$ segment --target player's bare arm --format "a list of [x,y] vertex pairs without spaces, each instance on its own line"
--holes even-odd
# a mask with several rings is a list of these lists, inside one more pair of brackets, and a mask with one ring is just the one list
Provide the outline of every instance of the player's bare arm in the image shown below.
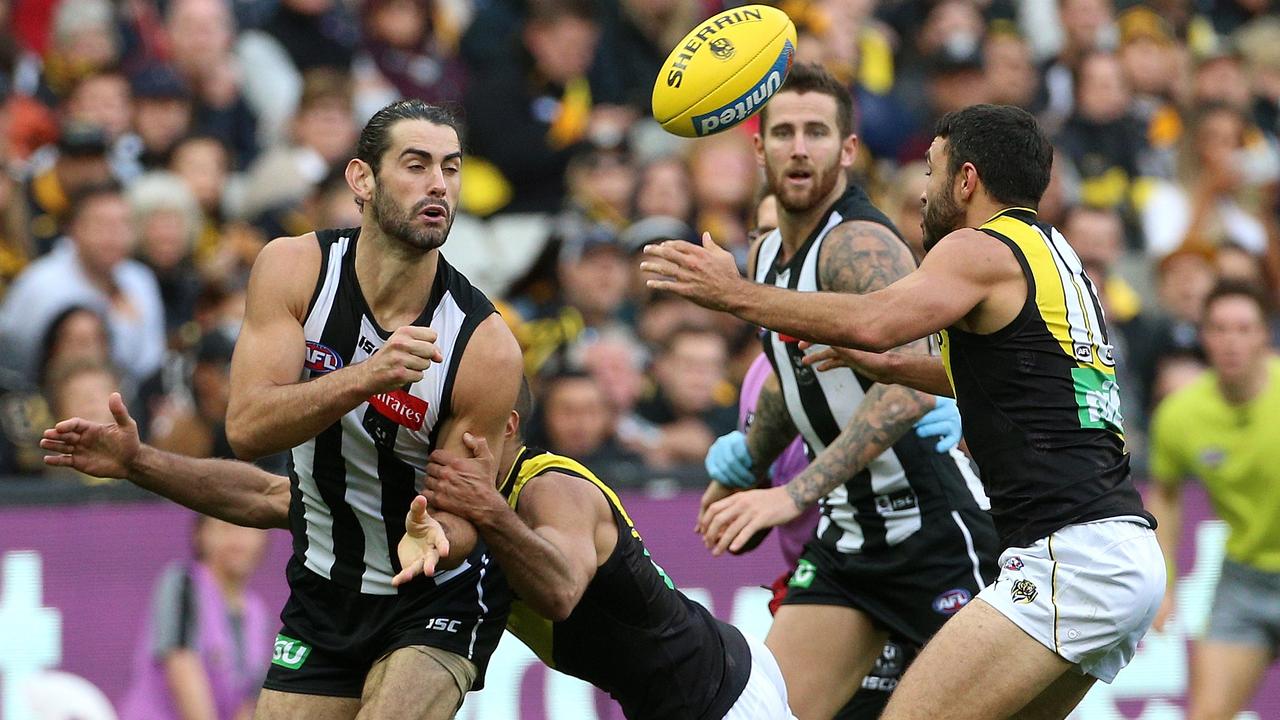
[[[739,275],[730,254],[717,246],[706,233],[701,246],[688,243],[668,242],[647,246],[643,269],[653,277],[646,283],[652,288],[674,292],[712,309],[729,312],[749,322],[812,342],[883,352],[959,323],[979,332],[995,331],[1014,318],[1025,294],[1025,280],[1015,257],[1001,242],[977,230],[966,228],[953,232],[932,248],[918,269],[884,289],[864,295],[835,292],[801,292],[752,283]],[[1001,296],[995,312],[984,312],[983,304],[993,295]],[[1016,309],[1009,310],[1016,297]]]
[[[470,452],[465,439],[468,434],[485,440],[489,448],[500,455],[504,441],[504,432],[523,379],[523,360],[518,344],[501,317],[494,313],[481,322],[476,328],[459,365],[451,397],[452,415],[442,427],[436,449],[457,456],[467,456]],[[476,530],[473,524],[458,513],[433,507],[430,514],[442,527],[448,538],[450,553],[438,564],[438,569],[450,569],[461,563],[470,553],[476,541]]]
[[410,326],[399,328],[370,359],[301,383],[305,343],[303,323],[320,269],[320,248],[313,235],[275,239],[262,250],[253,266],[247,293],[245,318],[231,364],[231,392],[227,417],[227,439],[240,457],[253,458],[290,449],[324,430],[371,396],[418,380],[431,362],[441,360],[434,329]]
[[289,479],[265,471],[251,464],[230,460],[193,458],[164,452],[140,442],[136,423],[130,416],[119,394],[114,392],[108,403],[116,423],[105,425],[78,418],[64,420],[44,432],[40,447],[54,454],[44,457],[47,465],[69,467],[94,476],[126,479],[141,487],[193,510],[238,525],[261,528],[288,528]]
[[[839,436],[800,474],[783,487],[744,493],[716,503],[707,512],[706,542],[716,555],[726,550],[737,552],[759,530],[788,522],[836,487],[848,481],[907,432],[936,403],[933,397],[902,386],[876,384],[866,392],[866,397]],[[878,292],[911,272],[915,264],[906,245],[879,223],[861,221],[842,224],[826,238],[819,261],[819,273],[823,286],[838,292],[862,294]],[[928,354],[927,341],[916,340],[899,351],[921,355]],[[790,498],[790,507],[781,496],[783,492]]]
[[437,450],[429,467],[429,489],[426,493],[430,503],[473,521],[519,596],[542,616],[561,622],[572,613],[603,558],[611,552],[617,539],[610,511],[602,494],[587,481],[551,471],[528,481],[520,491],[518,515],[495,487],[496,464],[486,442],[468,435],[468,452],[464,456]]
[[[896,351],[877,353],[854,349],[828,346],[805,355],[803,362],[818,371],[823,372],[839,367],[847,367],[878,383],[903,385],[937,396],[954,397],[954,392],[940,357]],[[807,349],[813,344],[802,341],[801,348]]]

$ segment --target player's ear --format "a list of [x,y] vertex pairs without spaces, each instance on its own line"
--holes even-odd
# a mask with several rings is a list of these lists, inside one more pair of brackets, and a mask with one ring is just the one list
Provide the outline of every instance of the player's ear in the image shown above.
[[359,158],[354,158],[349,161],[345,171],[345,177],[349,187],[360,205],[370,203],[376,184],[373,169],[369,164]]
[[764,168],[766,162],[764,149],[763,128],[762,127],[760,132],[753,133],[753,146],[758,166]]
[[979,176],[976,167],[971,162],[966,162],[962,166],[958,174],[961,180],[960,194],[962,199],[968,200],[977,192],[979,184]]
[[847,168],[852,167],[856,160],[859,141],[858,137],[856,133],[851,133],[842,141],[840,163],[842,168]]
[[509,441],[518,437],[518,435],[522,419],[517,411],[512,410],[506,423],[504,431],[504,438]]

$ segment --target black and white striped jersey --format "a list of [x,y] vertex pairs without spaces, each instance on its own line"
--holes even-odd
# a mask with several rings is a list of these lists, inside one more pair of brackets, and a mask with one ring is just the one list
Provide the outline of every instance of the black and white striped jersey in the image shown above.
[[[434,328],[443,362],[431,364],[420,381],[391,392],[372,396],[316,436],[291,450],[290,475],[292,490],[290,517],[294,555],[310,570],[346,588],[369,594],[397,594],[390,581],[400,568],[395,549],[404,531],[404,516],[422,485],[423,471],[441,428],[449,417],[452,384],[474,328],[495,311],[489,300],[441,256],[427,305],[413,324]],[[319,277],[304,323],[306,358],[302,375],[304,380],[366,360],[381,347],[393,330],[379,327],[360,289],[354,266],[359,228],[317,231],[323,259]],[[475,554],[457,569],[435,575],[437,586],[466,571],[483,555],[479,542]]]
[[[873,552],[899,544],[921,529],[928,518],[940,517],[932,512],[986,504],[979,483],[966,456],[957,449],[942,455],[934,451],[935,438],[920,439],[911,430],[848,482],[834,489],[821,500],[817,538],[842,553]],[[778,375],[790,417],[815,457],[834,441],[860,405],[872,381],[845,367],[819,373],[802,363],[805,352],[799,349],[797,339],[769,331],[762,338],[764,349]],[[800,291],[824,291],[818,265],[824,240],[841,223],[860,220],[876,222],[898,234],[891,221],[872,205],[862,189],[852,186],[831,208],[799,250],[785,263],[779,262],[783,243],[778,229],[764,238],[756,260],[755,281]],[[827,347],[816,344],[809,352],[817,352]]]

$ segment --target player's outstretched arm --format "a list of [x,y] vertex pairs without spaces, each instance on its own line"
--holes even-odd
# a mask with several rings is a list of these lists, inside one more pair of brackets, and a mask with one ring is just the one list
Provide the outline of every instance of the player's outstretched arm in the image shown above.
[[230,460],[192,458],[161,451],[140,442],[136,422],[131,418],[119,393],[113,393],[108,403],[116,423],[107,425],[78,418],[65,419],[44,433],[40,446],[51,453],[44,458],[47,465],[73,468],[93,476],[127,479],[137,485],[198,512],[238,525],[262,528],[288,528],[289,483],[287,478],[269,473],[251,464]]
[[1001,242],[977,230],[964,229],[951,233],[931,250],[919,268],[882,290],[863,295],[834,292],[804,292],[751,283],[739,275],[731,254],[717,246],[706,233],[702,245],[674,241],[646,246],[643,268],[652,277],[646,282],[650,288],[671,291],[709,308],[732,313],[744,320],[784,334],[817,343],[882,352],[942,330],[966,316],[986,298],[991,287],[1021,276],[1012,253]]
[[[941,397],[953,397],[954,393],[941,358],[937,356],[892,351],[881,353],[827,346],[806,355],[802,361],[821,373],[839,367],[847,367],[870,379],[880,383],[902,385]],[[807,349],[813,344],[802,341],[800,349]]]
[[320,269],[320,249],[313,235],[275,239],[262,250],[254,264],[247,293],[245,318],[232,360],[230,399],[227,418],[227,439],[240,457],[254,458],[289,449],[313,437],[373,395],[419,380],[429,364],[442,358],[434,343],[437,335],[431,328],[408,326],[399,328],[369,360],[329,372],[306,382],[300,382],[306,349],[303,323]]

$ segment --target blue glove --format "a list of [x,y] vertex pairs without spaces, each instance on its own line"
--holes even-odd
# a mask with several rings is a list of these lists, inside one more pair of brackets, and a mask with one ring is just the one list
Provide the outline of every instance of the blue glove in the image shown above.
[[956,401],[952,398],[938,397],[936,407],[923,416],[915,425],[917,436],[923,438],[939,436],[935,449],[937,453],[946,453],[959,444],[962,436],[962,424]]
[[753,463],[747,448],[746,436],[741,432],[736,430],[718,438],[710,448],[705,459],[705,467],[710,477],[715,481],[728,487],[739,488],[754,488],[757,482],[752,470]]

